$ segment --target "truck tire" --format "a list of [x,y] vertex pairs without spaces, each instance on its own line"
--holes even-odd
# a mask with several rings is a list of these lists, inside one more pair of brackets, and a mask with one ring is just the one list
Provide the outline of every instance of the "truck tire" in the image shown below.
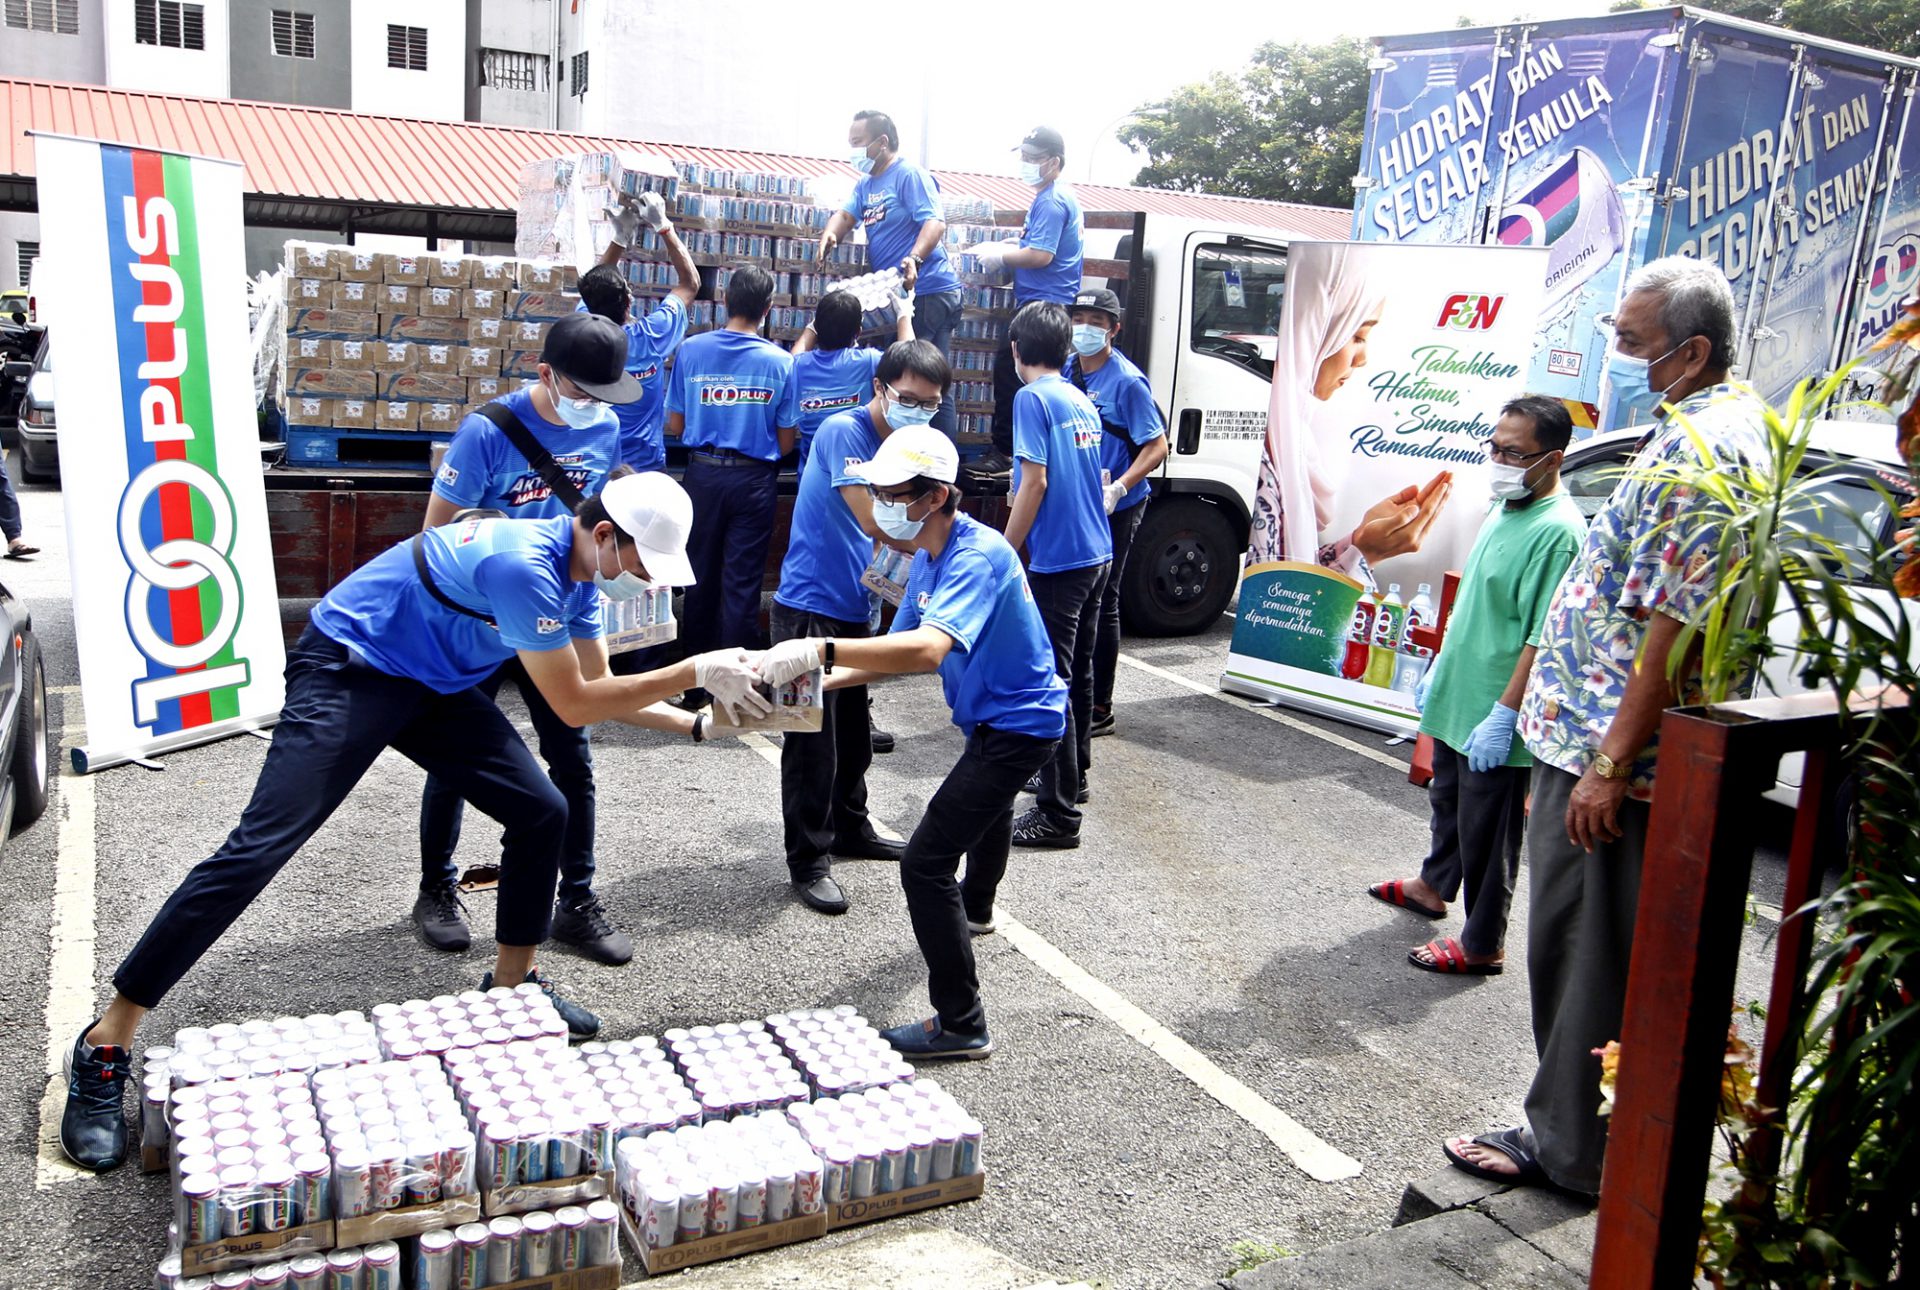
[[36,637],[28,633],[20,661],[20,705],[11,765],[9,769],[15,793],[12,826],[18,828],[31,824],[43,814],[48,803],[50,772],[49,734],[44,667]]
[[1219,508],[1198,497],[1171,496],[1151,500],[1132,545],[1122,580],[1121,607],[1127,630],[1149,636],[1191,635],[1214,624],[1234,592],[1243,544],[1232,523]]

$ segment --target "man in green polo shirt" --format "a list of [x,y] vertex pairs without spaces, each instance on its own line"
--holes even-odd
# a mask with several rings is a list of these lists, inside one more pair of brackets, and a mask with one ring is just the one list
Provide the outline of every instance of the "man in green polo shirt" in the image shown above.
[[1560,490],[1559,471],[1573,429],[1567,409],[1555,399],[1529,395],[1508,402],[1488,442],[1494,501],[1466,564],[1440,653],[1421,686],[1422,732],[1433,737],[1431,849],[1417,878],[1380,882],[1367,889],[1372,896],[1429,918],[1442,918],[1464,883],[1466,914],[1462,932],[1413,949],[1407,957],[1414,968],[1441,973],[1485,975],[1501,972],[1510,900],[1520,864],[1531,756],[1514,735],[1518,712],[1533,665],[1535,639],[1556,589],[1580,547],[1586,525],[1576,504]]

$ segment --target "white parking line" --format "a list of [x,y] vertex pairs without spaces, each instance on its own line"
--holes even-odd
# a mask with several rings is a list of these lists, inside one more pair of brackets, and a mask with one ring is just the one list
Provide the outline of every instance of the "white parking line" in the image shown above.
[[[1016,920],[1002,903],[995,908],[999,932],[1013,948],[1206,1093],[1272,1141],[1299,1169],[1318,1182],[1333,1182],[1355,1177],[1362,1171],[1359,1162],[1326,1143],[1110,987],[1093,977],[1042,935]],[[741,739],[777,768],[780,760],[780,749],[762,735],[746,734]]]
[[[95,1174],[68,1164],[59,1146],[59,1121],[65,1098],[64,1057],[79,1030],[95,1017],[96,854],[94,777],[63,772],[59,787],[60,815],[50,937],[49,976],[45,1021],[48,1035],[47,1085],[41,1102],[35,1180],[37,1190],[47,1190],[55,1184],[94,1178]],[[84,741],[84,723],[71,717],[62,729],[62,748]],[[49,687],[52,692],[72,695],[79,687]]]
[[1119,657],[1120,662],[1138,670],[1244,710],[1251,711],[1268,719],[1404,773],[1409,768],[1407,763],[1363,744],[1305,722],[1269,706],[1260,705],[1123,653]]

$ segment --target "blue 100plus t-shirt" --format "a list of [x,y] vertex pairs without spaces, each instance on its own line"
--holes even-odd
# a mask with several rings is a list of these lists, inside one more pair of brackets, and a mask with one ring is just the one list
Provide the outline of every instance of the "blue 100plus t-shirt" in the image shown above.
[[493,617],[498,627],[447,607],[434,598],[417,574],[409,538],[388,550],[338,584],[311,613],[312,625],[378,671],[415,680],[441,693],[454,693],[480,682],[520,650],[544,652],[603,635],[599,593],[591,583],[575,583],[569,576],[574,521],[564,516],[533,520],[470,519],[428,530],[423,541],[429,570],[437,586],[457,603]]
[[1050,574],[1088,567],[1112,558],[1112,538],[1104,506],[1100,455],[1103,430],[1093,403],[1056,372],[1025,385],[1016,394],[1013,405],[1014,466],[1012,480],[1016,494],[1021,484],[1023,463],[1030,462],[1046,467],[1047,487],[1027,537],[1030,570],[1036,574]]
[[1084,228],[1081,209],[1072,189],[1056,182],[1038,191],[1027,213],[1019,245],[1051,252],[1053,259],[1041,268],[1017,268],[1012,272],[1016,304],[1044,301],[1070,304],[1082,286]]
[[722,329],[691,337],[681,346],[668,387],[667,410],[684,416],[682,443],[693,449],[725,449],[770,462],[781,457],[776,430],[798,424],[798,396],[792,373],[793,361],[789,352],[758,336]]
[[639,401],[613,407],[620,426],[620,461],[639,471],[660,470],[665,465],[664,424],[666,409],[667,361],[684,339],[688,318],[686,309],[678,297],[670,296],[642,318],[629,321],[625,326],[628,342],[627,371],[643,386]]
[[873,380],[881,356],[880,351],[868,348],[848,347],[835,350],[810,350],[793,359],[793,380],[798,392],[800,469],[803,473],[813,436],[829,418],[860,407],[873,397]]
[[802,471],[792,515],[790,539],[775,600],[786,607],[845,621],[866,622],[869,612],[868,593],[860,580],[873,552],[873,540],[863,529],[839,490],[846,485],[865,487],[865,481],[846,473],[849,463],[869,461],[878,453],[882,441],[866,408],[829,417],[816,434],[813,451]]
[[[844,209],[865,232],[869,245],[869,264],[875,271],[894,268],[911,252],[925,222],[944,218],[936,180],[923,170],[896,157],[883,174],[860,177]],[[919,267],[915,288],[915,296],[957,291],[960,286],[943,241],[936,241],[927,261]]]
[[[1088,395],[1103,423],[1120,427],[1133,445],[1142,446],[1165,434],[1165,425],[1144,374],[1119,351],[1111,350],[1107,361],[1096,371],[1087,374],[1079,371],[1079,355],[1071,356],[1064,374],[1068,382]],[[1133,463],[1133,453],[1114,434],[1103,433],[1100,453],[1102,466],[1117,482]],[[1151,491],[1151,484],[1144,478],[1115,506],[1115,513],[1129,509],[1147,499]]]
[[938,560],[917,552],[892,630],[897,633],[925,625],[940,630],[955,642],[938,669],[955,724],[970,737],[977,726],[1046,739],[1060,738],[1066,725],[1066,688],[1055,670],[1052,647],[1016,554],[999,533],[960,512]]
[[[504,432],[490,420],[476,412],[463,418],[433,483],[433,493],[457,506],[501,509],[517,520],[568,515],[569,511]],[[496,400],[512,412],[550,454],[584,497],[597,492],[618,460],[619,426],[610,407],[602,405],[600,418],[582,430],[544,419],[533,407],[532,386],[525,386]]]

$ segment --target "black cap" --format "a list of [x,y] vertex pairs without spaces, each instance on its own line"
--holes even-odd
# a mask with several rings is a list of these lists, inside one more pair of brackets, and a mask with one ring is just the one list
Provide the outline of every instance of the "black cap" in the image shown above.
[[1032,150],[1048,156],[1064,159],[1064,139],[1058,131],[1050,127],[1036,126],[1026,134],[1017,150]]
[[628,347],[625,331],[609,319],[590,313],[577,313],[555,322],[543,345],[539,361],[552,367],[586,394],[612,404],[635,403],[642,395],[642,385],[625,371]]
[[1105,288],[1083,286],[1068,307],[1070,312],[1077,310],[1098,310],[1106,312],[1118,323],[1121,318],[1121,303],[1116,293]]

